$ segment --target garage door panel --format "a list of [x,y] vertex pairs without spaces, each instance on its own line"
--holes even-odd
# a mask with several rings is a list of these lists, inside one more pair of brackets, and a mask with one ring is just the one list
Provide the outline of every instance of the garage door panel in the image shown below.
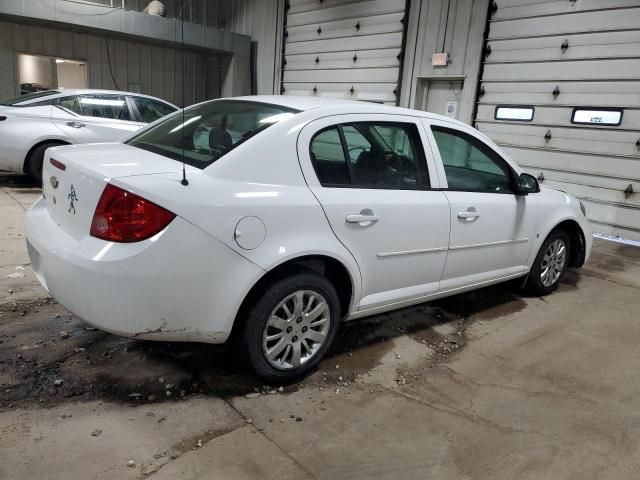
[[400,52],[400,48],[390,50],[389,49],[377,50],[359,50],[355,52],[334,52],[319,54],[285,55],[286,63],[285,70],[306,70],[329,69],[351,69],[381,67],[390,67],[399,68],[400,64],[399,56]]
[[388,83],[397,81],[397,73],[394,69],[378,68],[367,68],[365,69],[320,70],[301,70],[285,71],[283,75],[283,80],[285,83],[292,82],[333,82],[338,81],[347,83],[352,82],[371,83],[384,82]]
[[614,106],[622,108],[631,107],[640,108],[640,95],[635,95],[623,93],[615,93],[603,94],[589,93],[579,94],[563,93],[554,101],[552,91],[557,84],[562,91],[562,85],[556,83],[549,92],[541,93],[486,93],[482,98],[481,104],[489,104],[493,105],[506,104],[523,104],[524,99],[527,105],[551,105],[564,106],[587,105],[591,107],[609,107]]
[[573,195],[582,200],[588,200],[596,203],[620,206],[629,208],[640,209],[640,194],[631,195],[627,195],[622,191],[581,185],[568,182],[561,182],[549,179],[545,175],[545,179],[543,185],[564,191]]
[[624,191],[631,184],[634,191],[640,191],[640,180],[621,179],[617,178],[568,172],[548,168],[542,169],[534,167],[522,166],[524,171],[533,175],[538,178],[542,173],[544,180],[543,184],[547,184],[547,181],[551,181],[563,183],[570,183],[587,187],[594,187],[600,189],[605,189],[615,191],[617,195],[624,196]]
[[[494,123],[478,123],[477,128],[498,144],[529,147],[553,149],[583,153],[595,153],[627,156],[640,159],[640,151],[635,144],[640,137],[640,132],[609,130],[601,130],[595,137],[592,130],[587,128],[582,129],[524,125],[520,124]],[[546,139],[547,132],[551,133],[551,139]]]
[[365,36],[355,36],[351,38],[346,43],[344,38],[319,40],[291,43],[287,43],[285,53],[288,54],[306,54],[347,51],[354,52],[364,49],[382,49],[399,48],[402,44],[402,32],[397,33]]
[[[320,83],[316,84],[304,83],[284,83],[285,94],[296,95],[317,96],[331,98],[339,98],[379,102],[389,104],[395,104],[396,97],[393,91],[397,83],[379,83],[375,84],[369,83],[333,83]],[[313,88],[316,86],[317,90],[314,94]],[[352,95],[351,91],[351,87],[355,88]]]
[[551,35],[621,30],[633,30],[638,28],[638,19],[640,15],[640,8],[627,8],[629,9],[609,10],[590,12],[584,12],[523,19],[492,21],[490,28],[489,39]]
[[535,48],[500,50],[494,49],[494,45],[491,46],[491,54],[487,58],[487,63],[516,62],[563,61],[602,58],[631,57],[638,56],[640,49],[640,42],[611,45],[573,45],[564,52],[560,47],[564,41],[562,39],[558,45],[542,48]]
[[633,7],[638,5],[637,0],[581,0],[575,3],[565,0],[553,0],[555,1],[535,2],[520,2],[512,5],[504,1],[499,2],[497,11],[493,18],[497,20],[518,18],[568,13],[592,10],[597,10],[610,8]]
[[[484,93],[479,102],[483,104],[501,104],[562,105],[573,106],[577,105],[631,107],[640,108],[640,81],[579,82],[564,81],[560,82],[492,82],[484,81],[482,85]],[[557,85],[561,93],[554,100],[553,93]]]
[[[526,124],[530,125],[561,126],[572,126],[571,121],[573,107],[556,107],[536,106],[533,121]],[[618,127],[591,125],[587,126],[574,126],[574,128],[587,128],[594,131],[609,129],[637,131],[640,124],[640,110],[634,109],[625,109],[623,113],[622,124]],[[476,121],[493,121],[503,123],[516,123],[514,122],[503,122],[493,119],[496,105],[478,104]]]
[[528,81],[552,79],[557,80],[604,80],[612,78],[623,79],[637,79],[640,71],[640,58],[632,59],[585,60],[566,62],[562,61],[554,62],[509,63],[499,64],[485,64],[483,78],[487,80],[521,80]]
[[370,0],[352,3],[340,3],[333,6],[324,6],[311,11],[296,13],[290,11],[287,17],[287,26],[309,25],[349,18],[357,19],[363,16],[369,17],[371,16],[402,12],[404,11],[404,2],[396,0]]
[[631,207],[615,206],[605,203],[597,202],[586,199],[583,201],[588,213],[588,218],[594,222],[624,228],[634,233],[632,239],[636,239],[640,238],[640,231],[635,226],[640,224],[640,209]]
[[[400,39],[403,29],[403,25],[401,21],[403,17],[402,12],[397,14],[385,15],[373,17],[365,17],[360,20],[348,20],[331,22],[320,25],[309,25],[294,27],[287,26],[287,43],[336,38],[343,38],[341,49],[347,49],[353,47],[344,44],[344,38],[348,37],[349,44],[353,38],[362,37],[375,34],[396,33],[400,33]],[[370,44],[368,48],[376,48],[380,45]],[[356,23],[360,25],[359,29],[355,28]],[[318,28],[322,30],[318,34]]]
[[632,159],[625,157],[619,157],[599,155],[578,155],[570,153],[537,149],[521,148],[506,146],[500,147],[523,167],[543,169],[547,168],[592,175],[602,175],[622,179],[626,178],[635,181],[640,180],[639,176],[635,176],[640,166],[640,159]]
[[493,58],[494,54],[501,52],[512,51],[518,51],[523,53],[548,48],[554,48],[561,53],[561,46],[567,40],[568,46],[563,55],[568,59],[573,48],[578,47],[603,45],[608,46],[619,45],[626,44],[640,43],[640,31],[636,30],[628,31],[599,33],[577,34],[521,38],[514,38],[490,41],[491,53],[489,58]]
[[[317,10],[318,8],[318,0],[288,0],[289,7],[288,12],[290,15]],[[357,3],[362,0],[323,0],[322,4],[327,8],[331,7],[344,5],[348,3]]]

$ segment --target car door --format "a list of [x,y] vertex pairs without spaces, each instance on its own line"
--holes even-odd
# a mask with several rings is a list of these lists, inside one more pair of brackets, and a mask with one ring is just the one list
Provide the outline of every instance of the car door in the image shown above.
[[425,120],[433,151],[438,160],[442,178],[446,180],[445,192],[451,206],[451,229],[448,255],[441,282],[441,289],[448,290],[521,274],[526,271],[526,262],[533,244],[537,219],[537,206],[534,195],[518,195],[514,193],[518,174],[506,160],[470,128],[461,127],[451,123]]
[[52,111],[52,120],[54,124],[77,143],[105,142],[118,141],[140,128],[141,124],[135,121],[125,96],[116,94],[88,94],[84,95],[76,95],[60,98]]
[[437,177],[433,173],[435,165],[432,157],[424,154],[424,131],[419,120],[404,116],[388,115],[354,115],[333,116],[313,122],[302,129],[298,142],[299,156],[304,175],[309,187],[319,201],[336,236],[354,256],[362,274],[362,297],[359,303],[359,310],[368,310],[394,303],[408,302],[437,292],[447,253],[450,216],[448,200],[443,192],[431,188],[437,185]]

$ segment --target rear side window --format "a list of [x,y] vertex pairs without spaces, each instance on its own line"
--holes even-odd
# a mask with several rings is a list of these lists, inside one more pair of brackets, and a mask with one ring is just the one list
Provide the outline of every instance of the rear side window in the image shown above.
[[513,193],[513,180],[511,170],[507,163],[495,152],[488,146],[474,137],[458,130],[433,126],[432,131],[443,162],[449,190],[495,193]]
[[[332,127],[320,132],[312,139],[310,149],[311,159],[320,182],[324,186],[348,186],[364,188],[407,189],[429,188],[429,179],[422,144],[416,125],[407,123],[373,122],[359,122]],[[331,160],[327,156],[329,143],[331,147]]]
[[132,100],[138,112],[141,122],[147,123],[151,123],[177,110],[175,108],[162,102],[148,98],[142,97],[131,97]]
[[81,95],[62,98],[59,102],[59,106],[78,114],[79,115],[116,120],[131,120],[131,117],[128,105],[124,96],[116,95]]
[[29,93],[18,97],[0,100],[0,105],[5,106],[31,106],[31,104],[24,105],[24,102],[27,102],[46,97],[60,93],[59,91],[51,90],[43,91]]
[[338,185],[349,185],[350,181],[348,168],[339,131],[337,127],[333,127],[322,131],[315,136],[311,144],[310,155],[318,176],[323,184]]

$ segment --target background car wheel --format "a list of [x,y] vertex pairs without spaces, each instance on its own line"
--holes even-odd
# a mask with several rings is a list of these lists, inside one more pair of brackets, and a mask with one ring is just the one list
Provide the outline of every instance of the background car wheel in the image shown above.
[[43,162],[45,153],[48,148],[61,145],[58,143],[45,143],[40,145],[33,150],[26,161],[25,171],[38,185],[42,184]]
[[309,373],[323,357],[332,343],[337,331],[340,320],[340,304],[334,287],[326,278],[313,272],[295,274],[277,281],[267,288],[250,311],[245,320],[240,340],[245,355],[254,371],[262,380],[272,383],[286,383],[294,381]]
[[526,288],[532,293],[539,295],[546,295],[556,290],[565,273],[569,263],[570,241],[568,234],[562,230],[556,230],[549,235],[540,249],[530,272],[527,282]]

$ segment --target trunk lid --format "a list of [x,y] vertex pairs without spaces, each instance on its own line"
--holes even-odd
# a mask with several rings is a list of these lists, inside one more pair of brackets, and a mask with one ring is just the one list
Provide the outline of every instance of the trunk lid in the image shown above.
[[170,173],[174,175],[182,169],[181,163],[137,148],[122,144],[92,144],[57,147],[47,150],[44,160],[43,171],[43,193],[48,211],[54,221],[68,234],[78,240],[88,236],[96,207],[106,185],[112,179],[134,176]]

